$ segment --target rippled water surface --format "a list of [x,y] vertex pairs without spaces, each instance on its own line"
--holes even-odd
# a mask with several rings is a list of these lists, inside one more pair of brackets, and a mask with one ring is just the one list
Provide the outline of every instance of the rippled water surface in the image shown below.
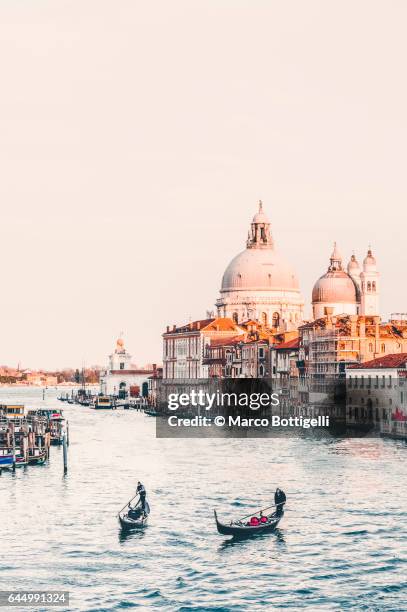
[[[297,439],[168,440],[155,438],[155,419],[133,411],[95,411],[88,408],[62,405],[56,401],[56,391],[47,390],[45,404],[63,407],[70,424],[69,473],[63,477],[62,449],[52,446],[50,465],[17,470],[16,476],[4,471],[0,478],[1,589],[62,589],[71,591],[70,610],[115,610],[123,608],[194,611],[222,611],[299,609],[320,610],[406,610],[405,578],[407,574],[407,487],[405,475],[406,443],[389,440]],[[268,505],[278,484],[285,489],[289,501],[278,532],[239,542],[231,542],[217,534],[212,516],[215,506],[222,518],[240,517],[254,508]],[[134,493],[138,478],[146,484],[152,511],[147,529],[125,537],[120,534],[116,513]],[[42,390],[0,389],[0,401],[20,402],[33,407],[43,405]]]

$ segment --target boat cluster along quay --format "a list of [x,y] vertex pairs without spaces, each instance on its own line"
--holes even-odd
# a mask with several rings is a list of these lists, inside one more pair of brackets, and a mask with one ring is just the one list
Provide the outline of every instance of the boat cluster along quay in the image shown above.
[[69,429],[61,410],[43,409],[25,411],[24,405],[12,405],[0,404],[0,472],[4,469],[15,471],[16,468],[32,465],[41,465],[50,459],[50,445],[69,444]]
[[116,396],[97,394],[93,394],[83,389],[79,389],[76,393],[72,392],[64,395],[61,394],[58,398],[61,402],[65,402],[69,404],[76,404],[98,410],[99,409],[115,409],[119,408],[141,410],[147,407],[147,400],[143,397],[134,397],[120,398]]

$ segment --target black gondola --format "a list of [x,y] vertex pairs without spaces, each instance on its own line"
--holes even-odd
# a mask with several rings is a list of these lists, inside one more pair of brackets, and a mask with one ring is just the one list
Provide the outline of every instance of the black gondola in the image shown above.
[[[277,516],[274,512],[268,515],[263,515],[268,521],[261,522],[257,525],[251,525],[244,522],[244,518],[236,521],[231,521],[229,525],[220,522],[218,519],[216,510],[214,510],[215,519],[218,532],[222,535],[229,535],[237,538],[248,537],[257,534],[266,533],[275,530],[283,515],[283,513]],[[261,512],[259,511],[248,516],[255,516]]]
[[120,525],[123,530],[137,529],[145,527],[147,523],[150,510],[149,504],[146,500],[144,509],[142,511],[140,499],[135,506],[131,507],[130,505],[131,501],[118,513],[118,517]]

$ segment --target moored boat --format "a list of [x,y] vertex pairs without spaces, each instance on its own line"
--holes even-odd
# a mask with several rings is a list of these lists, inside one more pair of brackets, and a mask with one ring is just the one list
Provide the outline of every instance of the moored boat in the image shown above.
[[15,456],[12,449],[8,449],[2,448],[0,451],[0,468],[7,469],[12,469],[14,462],[14,456],[15,458],[15,467],[23,467],[27,465],[27,459],[19,448],[15,450]]
[[145,410],[144,408],[144,413],[149,416],[156,417],[157,417],[159,413],[153,408],[146,408]]
[[250,517],[244,517],[243,519],[232,521],[228,524],[223,523],[219,521],[216,510],[214,510],[215,521],[218,532],[222,535],[227,535],[238,538],[249,537],[256,534],[271,532],[277,527],[283,515],[283,513],[277,516],[275,512],[263,515],[261,510],[248,516],[258,519],[252,522],[244,520]]
[[95,409],[113,409],[113,402],[111,397],[107,396],[102,396],[100,395],[95,397],[94,402],[92,407]]
[[41,465],[45,463],[47,459],[47,453],[45,449],[33,448],[35,449],[29,449],[28,451],[28,455],[27,460],[29,465]]

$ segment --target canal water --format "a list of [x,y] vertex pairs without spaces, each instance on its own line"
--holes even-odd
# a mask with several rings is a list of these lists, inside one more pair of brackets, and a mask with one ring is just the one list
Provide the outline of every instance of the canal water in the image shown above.
[[[213,611],[280,610],[284,609],[398,611],[406,609],[405,577],[407,573],[407,484],[405,468],[407,445],[400,441],[376,439],[243,439],[189,440],[155,439],[155,419],[134,411],[95,411],[88,408],[57,403],[57,390],[47,390],[44,402],[41,389],[0,389],[0,402],[24,403],[29,407],[62,407],[70,425],[69,472],[64,478],[62,448],[52,447],[49,465],[32,467],[0,475],[1,590],[15,589],[70,590],[70,610],[102,611],[129,608],[176,611]],[[213,518],[213,507],[224,519],[237,518],[271,502],[276,485],[287,492],[287,509],[278,532],[234,543],[217,534]],[[150,522],[146,530],[124,537],[120,534],[116,513],[134,493],[139,478],[146,485],[151,508]]]

